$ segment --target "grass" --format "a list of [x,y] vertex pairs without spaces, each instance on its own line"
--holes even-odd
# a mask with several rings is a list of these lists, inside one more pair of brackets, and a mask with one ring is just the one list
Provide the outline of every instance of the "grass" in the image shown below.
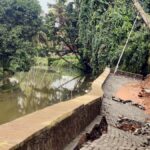
[[75,64],[73,65],[79,66],[79,62],[75,55],[69,54],[70,55],[66,55],[62,57],[71,63],[69,65],[69,63],[62,59],[58,56],[56,57],[55,55],[54,59],[56,59],[52,62],[52,66],[58,66],[62,67],[73,66],[71,64]]
[[3,77],[3,70],[0,66],[0,81]]
[[[52,56],[48,58],[49,57],[35,57],[35,65],[37,66],[41,65],[39,66],[49,66],[53,68],[68,68],[72,67],[77,66],[81,68],[82,68],[78,60],[75,55],[71,54],[67,54],[69,55],[64,55],[63,57],[65,60],[61,59],[59,56],[55,55]],[[64,61],[67,60],[68,62]],[[68,63],[69,61],[71,63]]]
[[48,66],[48,57],[35,57],[35,65],[39,66],[38,65]]

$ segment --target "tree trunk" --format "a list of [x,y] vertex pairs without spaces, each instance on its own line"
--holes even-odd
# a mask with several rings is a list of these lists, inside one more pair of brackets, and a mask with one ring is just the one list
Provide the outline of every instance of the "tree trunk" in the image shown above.
[[136,8],[140,15],[143,19],[145,23],[148,27],[150,30],[150,16],[146,13],[145,12],[142,7],[140,3],[139,4],[138,0],[132,0],[134,4],[135,8]]

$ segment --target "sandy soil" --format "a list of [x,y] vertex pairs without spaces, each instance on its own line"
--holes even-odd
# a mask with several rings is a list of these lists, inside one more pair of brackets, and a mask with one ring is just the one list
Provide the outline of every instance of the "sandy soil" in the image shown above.
[[138,95],[141,91],[142,88],[150,88],[150,77],[148,78],[144,81],[134,81],[123,85],[116,93],[116,97],[118,97],[125,100],[130,100],[134,101],[134,102],[139,104],[145,107],[146,111],[145,112],[149,114],[150,114],[150,95],[144,95],[143,97],[139,97]]

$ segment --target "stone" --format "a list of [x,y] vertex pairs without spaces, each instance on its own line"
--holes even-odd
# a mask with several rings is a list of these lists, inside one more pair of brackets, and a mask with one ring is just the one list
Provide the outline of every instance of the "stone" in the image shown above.
[[142,123],[137,121],[128,119],[128,118],[125,117],[121,119],[118,119],[118,123],[116,124],[117,128],[118,128],[124,131],[135,132],[136,132],[136,134],[140,132],[141,131],[136,130],[142,127]]
[[112,100],[115,100],[113,101],[124,103],[124,100],[121,99],[116,97],[112,96]]
[[134,135],[140,135],[141,134],[141,130],[140,129],[136,129],[134,132]]
[[137,107],[142,110],[145,110],[145,107],[137,103],[132,102],[132,105]]
[[123,102],[124,104],[128,103],[132,103],[132,100],[126,100]]
[[143,97],[143,94],[140,92],[138,95],[138,97]]
[[11,86],[15,86],[19,83],[18,79],[14,78],[16,77],[10,77],[12,78],[8,78],[9,82]]

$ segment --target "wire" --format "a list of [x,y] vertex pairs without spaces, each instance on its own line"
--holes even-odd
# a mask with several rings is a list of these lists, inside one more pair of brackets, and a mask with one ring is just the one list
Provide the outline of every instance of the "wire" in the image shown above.
[[125,50],[129,41],[134,28],[138,18],[138,13],[137,15],[134,22],[130,32],[127,39],[124,47],[118,61],[115,69],[114,74],[117,72],[120,62],[123,56]]

